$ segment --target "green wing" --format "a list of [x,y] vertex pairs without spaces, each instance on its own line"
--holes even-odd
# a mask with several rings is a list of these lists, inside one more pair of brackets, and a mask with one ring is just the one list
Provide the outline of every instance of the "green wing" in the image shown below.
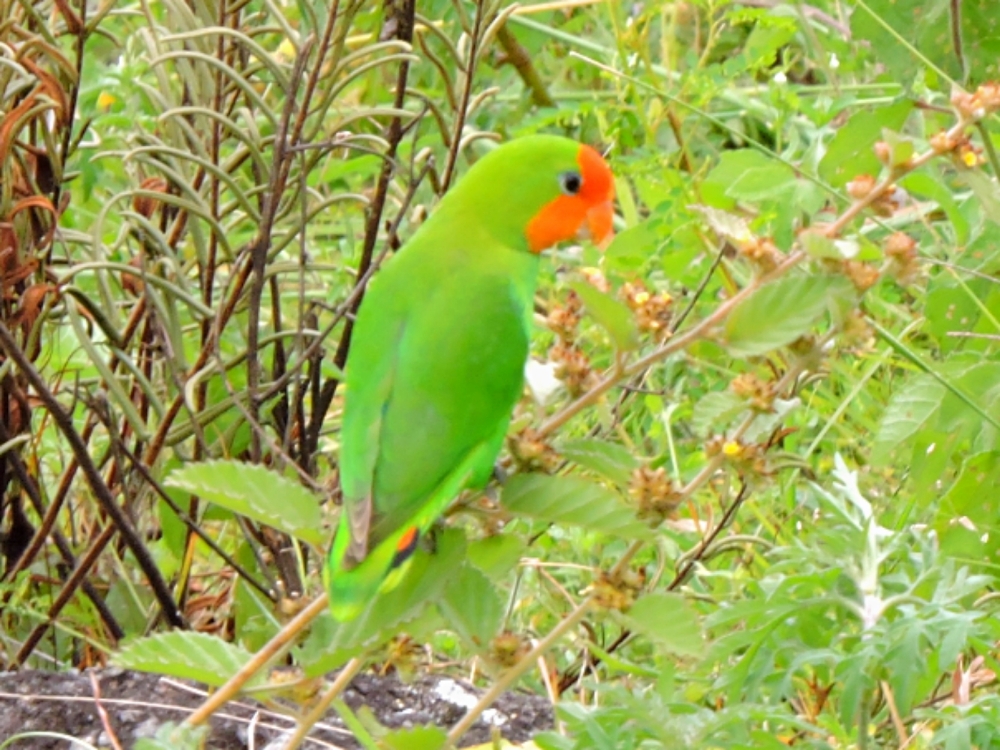
[[538,258],[501,249],[489,253],[489,263],[480,254],[452,252],[435,254],[427,247],[407,247],[373,284],[359,315],[347,369],[347,391],[341,439],[341,477],[345,506],[326,572],[332,606],[338,619],[352,618],[371,601],[389,570],[405,560],[418,538],[462,488],[488,477],[522,387],[524,363],[528,353],[528,320]]

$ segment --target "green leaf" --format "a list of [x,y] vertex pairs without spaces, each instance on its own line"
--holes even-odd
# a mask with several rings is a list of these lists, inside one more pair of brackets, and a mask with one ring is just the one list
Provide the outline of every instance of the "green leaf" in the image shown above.
[[327,535],[323,530],[318,498],[300,485],[260,465],[220,460],[185,465],[171,473],[166,480],[166,484],[192,493],[232,511],[287,533],[303,541],[320,546],[326,543]]
[[[909,82],[917,71],[929,63],[945,70],[946,75],[960,76],[950,34],[949,0],[926,0],[920,3],[896,2],[892,0],[865,0],[865,4],[857,9],[851,19],[852,32],[859,38],[868,40],[879,52],[878,59],[896,75]],[[924,56],[928,62],[922,61],[918,55]],[[906,44],[916,49],[917,55]],[[946,85],[943,80],[938,85]]]
[[519,561],[523,555],[526,546],[524,540],[515,535],[507,534],[497,534],[472,541],[468,545],[467,561],[478,568],[492,580],[496,580],[507,574]]
[[755,24],[744,45],[742,56],[749,63],[748,67],[754,69],[771,67],[777,59],[778,51],[786,45],[795,35],[798,27],[792,19],[778,16],[763,16],[760,23]]
[[660,221],[659,217],[654,217],[616,234],[604,254],[606,262],[623,269],[634,269],[639,267],[652,256],[656,254],[660,242],[656,226]]
[[789,343],[806,333],[836,299],[853,293],[853,288],[845,278],[833,276],[811,276],[798,275],[780,278],[763,286],[733,310],[725,324],[724,343],[734,356],[753,356],[762,354]]
[[640,463],[630,451],[620,444],[589,438],[584,438],[565,442],[559,446],[558,452],[570,461],[596,472],[621,486],[628,486],[632,472],[639,467]]
[[978,200],[986,218],[996,224],[1000,224],[1000,188],[994,180],[978,169],[962,170],[958,176],[960,180],[971,189]]
[[969,241],[970,227],[968,221],[961,211],[953,195],[944,182],[944,178],[941,174],[931,175],[922,170],[910,174],[899,181],[899,185],[913,195],[925,197],[935,202],[946,214],[954,227],[956,244],[964,245]]
[[144,737],[138,738],[134,746],[134,750],[200,750],[206,746],[211,732],[211,726],[205,725],[196,727],[183,723],[167,722],[157,727],[154,737]]
[[[982,314],[975,295],[966,293],[957,281],[944,273],[931,280],[925,300],[923,314],[926,320],[922,330],[934,338],[942,352],[949,353],[966,347],[969,343],[961,337],[950,336],[951,332],[972,330]],[[984,297],[986,292],[980,279],[970,279],[967,283],[968,288]]]
[[251,653],[241,647],[204,633],[185,631],[171,631],[127,642],[112,658],[114,664],[124,668],[199,681],[214,687],[221,686],[251,659]]
[[586,282],[570,282],[568,286],[577,293],[591,317],[608,332],[617,348],[623,351],[632,350],[639,346],[638,332],[631,312],[627,306],[615,299],[601,292]]
[[779,199],[783,196],[792,192],[796,189],[797,181],[792,170],[785,165],[778,162],[772,162],[764,166],[745,170],[726,188],[726,195],[736,199],[752,202],[759,202],[771,199]]
[[[729,208],[734,200],[757,201],[778,198],[794,189],[796,180],[795,172],[787,165],[754,149],[747,148],[724,151],[719,157],[718,162],[705,178],[705,184],[710,194],[714,193],[718,198],[708,203],[718,209]],[[717,200],[723,195],[732,201]],[[724,236],[735,232],[725,231]],[[744,234],[740,230],[734,234]]]
[[509,479],[503,490],[502,503],[510,511],[520,515],[564,525],[579,526],[615,536],[626,538],[649,538],[651,533],[647,525],[638,520],[632,510],[623,503],[616,494],[602,486],[578,477],[566,476],[552,476],[528,473],[515,475]]
[[888,128],[883,128],[882,135],[882,141],[889,146],[889,159],[891,166],[896,167],[906,164],[912,157],[915,151],[914,143],[909,139]]
[[[964,463],[958,477],[942,497],[935,525],[943,550],[950,554],[969,559],[981,558],[985,560],[993,559],[993,554],[998,542],[996,538],[996,522],[1000,489],[1000,455],[992,451],[970,456]],[[993,548],[987,552],[987,543]]]
[[747,401],[728,389],[707,393],[695,406],[691,421],[691,429],[697,434],[704,437],[722,432],[733,419],[747,410]]
[[817,232],[804,232],[799,236],[803,248],[811,257],[831,259],[851,259],[857,256],[861,250],[858,242],[851,240],[835,240],[827,237]]
[[600,660],[602,666],[606,669],[649,679],[657,679],[660,675],[660,671],[647,665],[634,663],[624,658],[619,654],[606,651],[593,642],[587,642],[587,649]]
[[903,387],[894,393],[884,411],[872,445],[871,460],[874,465],[885,465],[894,450],[918,432],[928,421],[942,403],[948,389],[931,375],[921,374],[913,378]]
[[697,656],[704,651],[704,643],[697,615],[685,599],[680,595],[668,593],[653,593],[638,599],[623,617],[631,629],[646,636],[671,653],[681,656]]
[[450,585],[439,603],[439,607],[450,629],[455,631],[471,648],[479,650],[485,649],[497,634],[504,614],[504,605],[495,586],[487,576],[474,567],[467,565],[462,567],[460,575]]
[[[921,2],[901,2],[897,0],[867,0],[851,14],[852,31],[856,39],[868,41],[878,53],[878,59],[893,75],[908,84],[918,70],[924,70],[926,82],[947,93],[952,84],[929,69],[928,64],[935,66],[945,74],[967,85],[970,90],[979,83],[999,77],[997,41],[1000,36],[1000,23],[993,0],[925,0]],[[962,67],[954,47],[952,8],[958,11],[960,37],[962,41]]]
[[380,746],[392,750],[439,750],[446,747],[448,743],[447,735],[440,727],[430,726],[423,726],[393,731],[380,739]]
[[837,187],[842,187],[850,180],[862,174],[877,175],[883,167],[873,152],[874,143],[882,139],[883,127],[899,131],[913,107],[911,100],[903,100],[890,105],[855,113],[845,125],[838,130],[827,146],[826,151],[818,166],[819,176]]

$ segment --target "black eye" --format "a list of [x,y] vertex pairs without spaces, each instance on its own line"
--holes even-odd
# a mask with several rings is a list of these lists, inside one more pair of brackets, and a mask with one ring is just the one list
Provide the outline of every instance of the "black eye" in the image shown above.
[[582,178],[578,172],[571,171],[560,173],[559,178],[560,188],[563,193],[567,195],[574,195],[578,194],[582,186]]

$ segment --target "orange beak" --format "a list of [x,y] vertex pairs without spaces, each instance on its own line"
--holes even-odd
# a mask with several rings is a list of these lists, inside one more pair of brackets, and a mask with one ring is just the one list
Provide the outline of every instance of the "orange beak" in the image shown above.
[[613,236],[613,218],[614,214],[612,201],[609,200],[593,206],[587,211],[584,223],[581,227],[581,232],[588,236],[602,251],[607,248]]

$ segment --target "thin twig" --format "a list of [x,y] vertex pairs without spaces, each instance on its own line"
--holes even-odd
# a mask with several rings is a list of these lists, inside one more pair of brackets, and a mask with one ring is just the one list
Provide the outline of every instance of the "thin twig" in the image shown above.
[[88,672],[92,688],[94,700],[94,704],[102,723],[106,735],[114,750],[123,750],[120,742],[112,726],[107,712],[102,703],[100,685],[96,674],[92,671]]
[[[365,235],[357,273],[359,284],[348,311],[344,327],[334,358],[335,365],[342,370],[346,363],[353,331],[353,317],[360,307],[365,291],[365,286],[360,285],[361,280],[369,278],[368,272],[372,264],[380,227],[391,180],[398,147],[404,135],[404,125],[401,117],[391,118],[386,135],[387,148],[373,196],[366,213]],[[323,420],[335,393],[340,380],[333,378],[324,383],[319,392],[313,395],[313,399],[308,446],[310,453],[316,449]],[[412,45],[415,22],[415,0],[404,0],[394,18],[396,22],[396,38],[408,45]],[[396,81],[396,87],[393,106],[397,110],[403,109],[407,95],[410,61],[407,56],[400,60]]]
[[471,99],[474,77],[480,51],[484,21],[485,4],[484,0],[475,0],[476,12],[469,40],[469,51],[464,73],[462,93],[456,113],[451,141],[444,170],[441,175],[441,185],[442,191],[447,191],[455,174],[459,152],[463,140],[462,135],[468,113],[468,109]]
[[25,662],[46,632],[55,622],[60,612],[70,601],[77,588],[93,566],[116,531],[115,527],[109,524],[101,533],[65,583],[46,613],[46,619],[32,630],[7,667],[11,669],[16,669]]
[[331,704],[350,684],[352,679],[360,670],[365,662],[361,658],[355,657],[348,662],[341,670],[337,677],[322,696],[298,722],[295,731],[285,742],[284,750],[294,750],[299,747],[313,727],[323,716]]
[[505,22],[497,31],[497,39],[504,51],[505,57],[505,62],[509,62],[515,69],[530,93],[533,103],[540,107],[558,107],[534,66],[530,54],[519,42]]
[[237,694],[241,688],[272,660],[288,647],[305,627],[325,610],[328,604],[328,595],[324,593],[319,596],[289,622],[223,685],[204,702],[197,709],[185,722],[190,725],[197,726],[204,723],[223,705]]
[[486,708],[491,705],[526,672],[533,667],[541,656],[584,618],[593,604],[593,596],[585,599],[513,666],[500,676],[480,699],[448,733],[448,741],[453,747],[471,727]]

